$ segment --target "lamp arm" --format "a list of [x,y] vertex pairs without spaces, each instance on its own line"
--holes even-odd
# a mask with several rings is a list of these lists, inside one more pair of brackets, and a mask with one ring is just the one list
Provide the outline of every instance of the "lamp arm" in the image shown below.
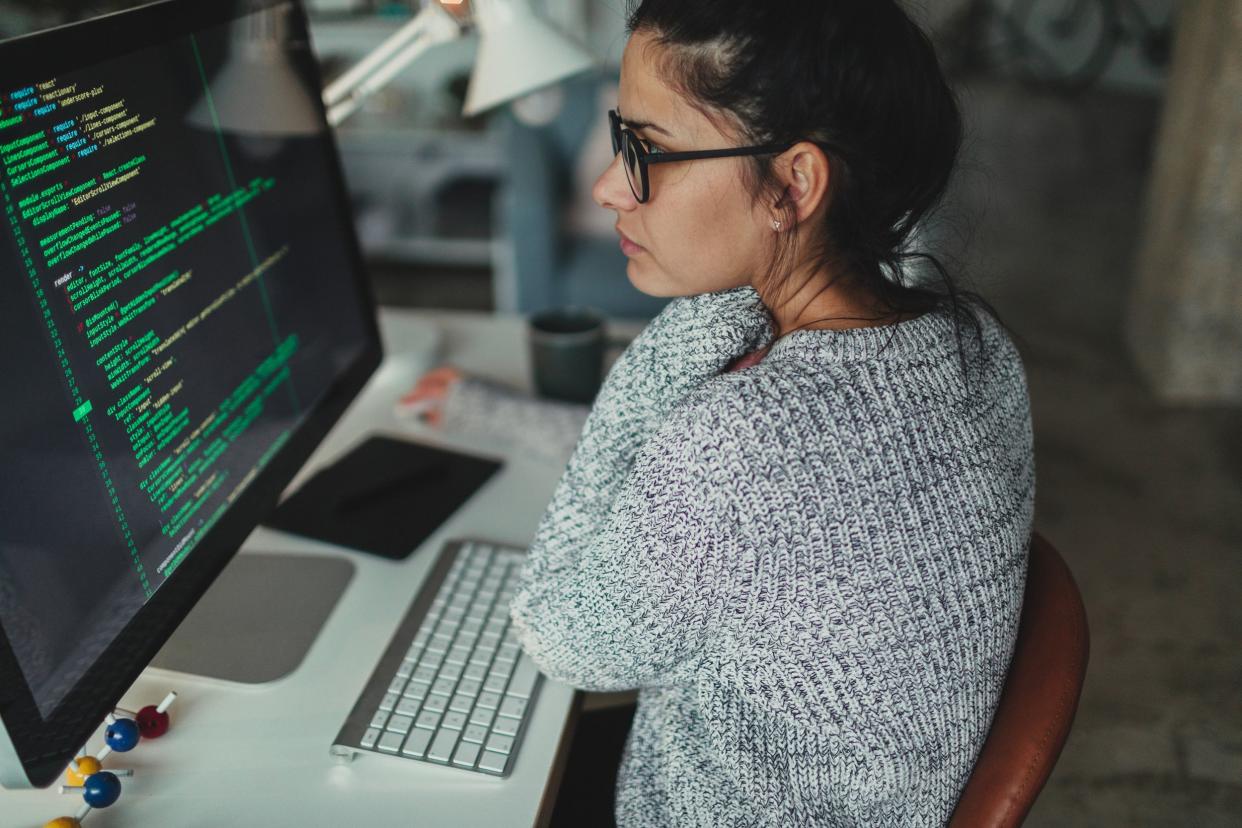
[[411,20],[394,33],[373,51],[325,88],[323,95],[330,125],[337,126],[358,108],[365,99],[379,90],[412,61],[430,47],[456,39],[461,35],[462,28],[455,18],[434,2],[424,8]]

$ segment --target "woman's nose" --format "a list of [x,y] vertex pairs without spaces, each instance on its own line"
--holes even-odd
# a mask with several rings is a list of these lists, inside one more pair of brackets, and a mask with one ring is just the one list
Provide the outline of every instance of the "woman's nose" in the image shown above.
[[619,152],[613,161],[597,180],[593,187],[593,197],[596,203],[607,209],[630,211],[639,205],[629,185]]

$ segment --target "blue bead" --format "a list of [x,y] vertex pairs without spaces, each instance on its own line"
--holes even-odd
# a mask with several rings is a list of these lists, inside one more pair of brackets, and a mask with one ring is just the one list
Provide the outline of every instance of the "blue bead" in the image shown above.
[[140,733],[137,725],[132,719],[119,719],[106,728],[105,736],[106,743],[115,751],[124,752],[131,750],[139,741]]
[[121,792],[121,785],[119,780],[112,772],[100,771],[88,777],[85,781],[83,797],[84,801],[93,808],[105,808],[116,802]]

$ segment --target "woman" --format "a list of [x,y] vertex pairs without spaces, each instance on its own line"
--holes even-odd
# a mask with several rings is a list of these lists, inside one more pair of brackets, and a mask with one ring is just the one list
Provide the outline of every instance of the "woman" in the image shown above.
[[[911,235],[944,194],[962,138],[958,111],[927,38],[892,0],[810,0],[776,3],[645,0],[631,11],[613,131],[619,154],[594,187],[596,202],[617,214],[631,282],[644,293],[674,298],[618,359],[597,398],[534,540],[512,613],[524,648],[550,677],[590,690],[641,690],[617,785],[616,819],[620,825],[942,825],[948,820],[984,741],[1012,653],[1024,583],[1035,490],[1030,410],[1021,357],[986,302],[957,290],[936,263],[941,285],[913,281]],[[443,400],[444,426],[487,393],[448,369],[430,374],[416,396]],[[674,155],[717,150],[710,158]]]

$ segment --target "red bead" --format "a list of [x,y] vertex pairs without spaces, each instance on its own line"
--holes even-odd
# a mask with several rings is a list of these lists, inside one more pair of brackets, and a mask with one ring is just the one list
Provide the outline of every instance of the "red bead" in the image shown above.
[[140,732],[143,738],[157,738],[167,732],[170,720],[167,712],[158,712],[156,706],[148,705],[138,712],[136,721]]

